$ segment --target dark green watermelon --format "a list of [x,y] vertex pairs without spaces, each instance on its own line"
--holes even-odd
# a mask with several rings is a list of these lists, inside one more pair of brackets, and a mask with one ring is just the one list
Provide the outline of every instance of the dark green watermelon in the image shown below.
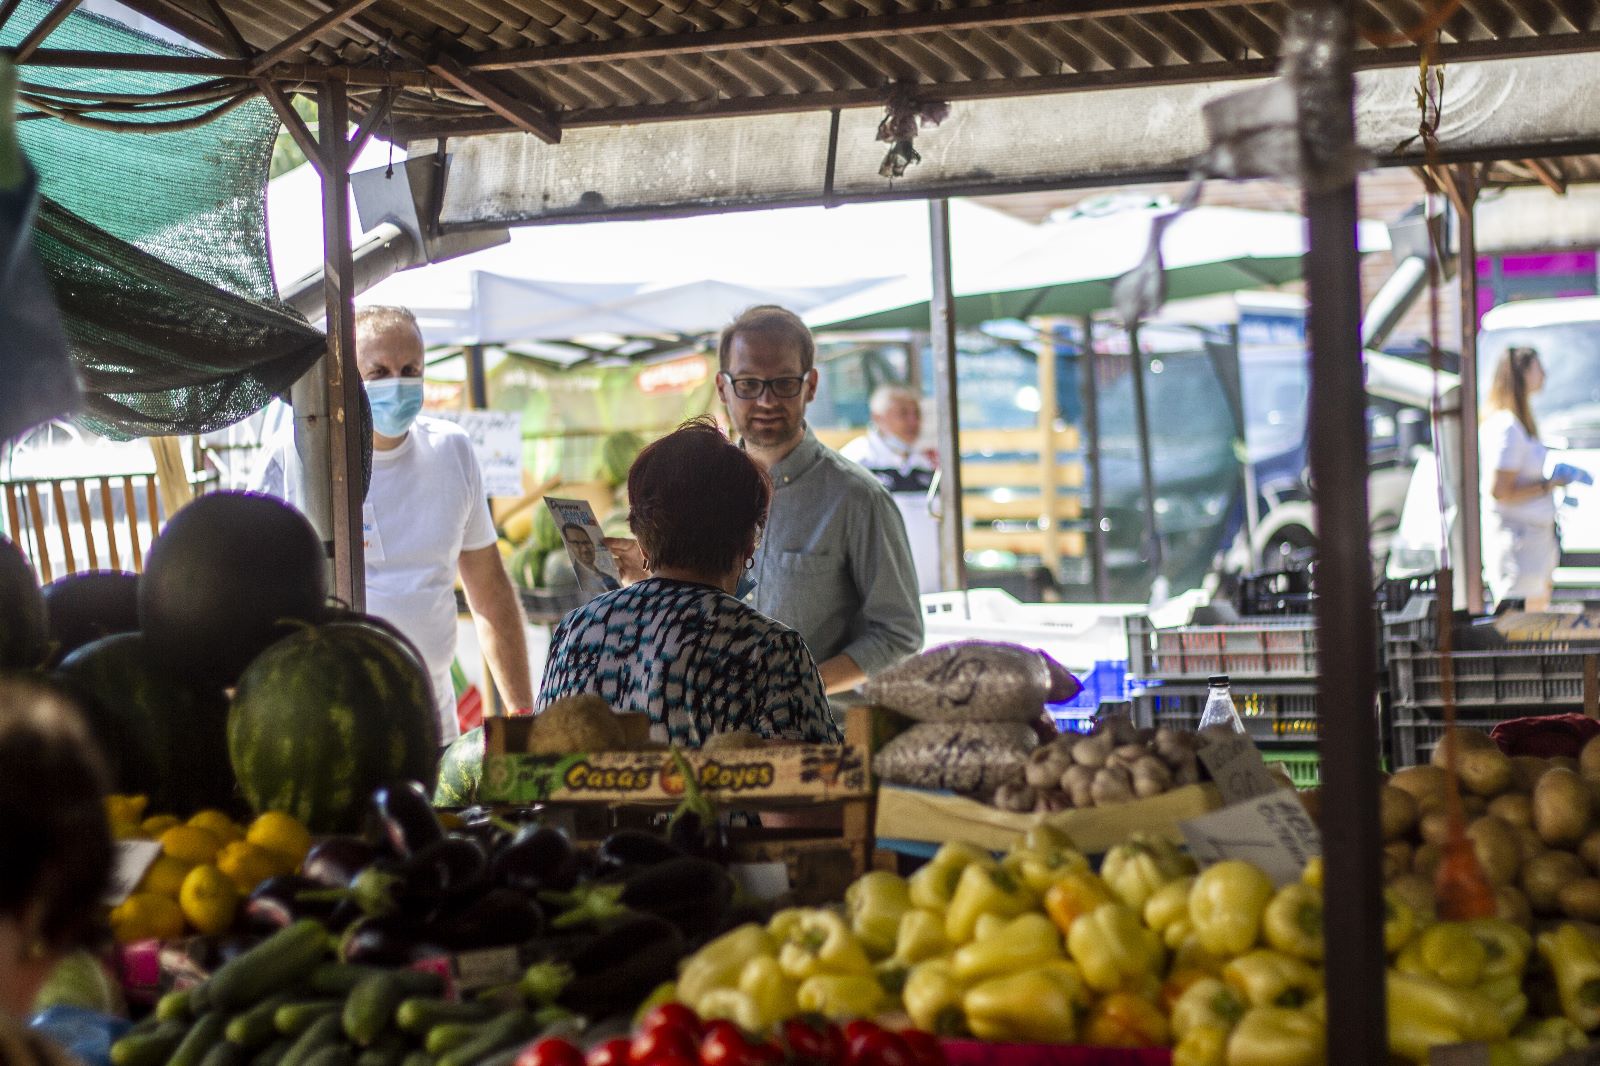
[[48,665],[52,667],[78,648],[98,639],[118,633],[136,632],[139,628],[137,601],[138,576],[132,573],[121,571],[94,571],[74,574],[53,581],[42,589],[46,609],[51,653]]
[[139,625],[160,658],[200,684],[232,686],[246,666],[269,645],[287,634],[295,621],[315,622],[325,607],[328,573],[322,545],[306,518],[284,502],[266,495],[219,491],[201,497],[178,511],[152,545],[139,587]]
[[459,736],[445,750],[439,763],[438,782],[432,801],[436,807],[451,808],[463,808],[476,804],[479,784],[481,780],[484,751],[483,727],[479,726]]
[[363,622],[333,621],[297,632],[272,645],[247,667],[239,681],[228,718],[228,744],[231,762],[245,796],[256,811],[275,810],[291,813],[318,834],[358,829],[368,796],[378,786],[398,780],[419,780],[431,794],[439,765],[439,729],[428,673],[411,649],[376,626]]
[[40,666],[47,655],[47,629],[44,602],[34,572],[20,549],[8,539],[0,535],[0,669],[30,669]]
[[82,701],[91,728],[105,752],[118,792],[150,796],[149,811],[185,816],[203,808],[237,809],[239,799],[227,751],[227,700],[221,689],[198,689],[187,684],[151,654],[147,641],[138,633],[124,633],[96,640],[65,657],[55,676]]

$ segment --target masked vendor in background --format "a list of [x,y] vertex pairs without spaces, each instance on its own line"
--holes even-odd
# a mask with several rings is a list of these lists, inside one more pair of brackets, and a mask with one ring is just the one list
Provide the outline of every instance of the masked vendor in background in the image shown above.
[[941,591],[938,520],[933,511],[930,495],[936,474],[935,454],[920,446],[922,423],[922,404],[916,392],[902,385],[886,384],[875,389],[870,399],[871,426],[866,434],[847,443],[839,452],[843,457],[861,465],[889,491],[902,515],[918,578],[919,591],[925,594]]
[[[448,421],[422,417],[424,342],[413,314],[401,307],[365,307],[356,314],[356,359],[373,415],[373,470],[363,515],[367,611],[394,624],[418,647],[431,674],[443,740],[447,743],[459,733],[450,671],[456,648],[455,578],[459,575],[491,673],[507,705],[517,712],[533,705],[524,619],[519,601],[500,557],[481,472],[467,433]],[[293,441],[280,441],[266,456],[255,477],[255,488],[294,502],[301,479],[285,475],[294,458]]]

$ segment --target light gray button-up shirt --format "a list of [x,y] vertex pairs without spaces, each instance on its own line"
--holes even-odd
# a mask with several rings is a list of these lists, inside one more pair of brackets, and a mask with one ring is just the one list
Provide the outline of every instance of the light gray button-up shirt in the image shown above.
[[760,612],[798,631],[818,664],[843,652],[871,677],[922,649],[923,624],[915,571],[903,520],[891,496],[871,474],[821,443],[808,427],[801,445],[770,470],[774,491],[769,518],[754,560],[755,589],[749,602]]

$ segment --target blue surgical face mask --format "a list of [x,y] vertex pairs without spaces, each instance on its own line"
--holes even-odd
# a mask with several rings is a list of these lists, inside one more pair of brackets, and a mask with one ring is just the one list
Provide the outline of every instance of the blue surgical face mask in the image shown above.
[[756,589],[757,583],[750,575],[748,571],[740,574],[733,596],[737,599],[744,600]]
[[401,437],[405,435],[423,407],[423,381],[419,378],[405,378],[401,377],[366,382],[365,387],[376,432],[387,437]]

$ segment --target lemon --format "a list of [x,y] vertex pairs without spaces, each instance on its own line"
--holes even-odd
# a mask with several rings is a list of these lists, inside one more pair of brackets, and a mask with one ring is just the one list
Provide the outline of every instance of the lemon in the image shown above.
[[269,811],[261,814],[250,826],[245,837],[249,843],[279,856],[286,867],[282,872],[293,872],[298,869],[309,851],[311,843],[311,835],[306,826],[293,816],[277,811]]
[[184,879],[191,869],[191,865],[170,855],[163,854],[157,857],[148,870],[139,884],[138,891],[150,893],[176,899]]
[[216,865],[241,893],[248,894],[263,881],[280,874],[293,872],[292,868],[285,869],[285,860],[274,853],[243,840],[226,844],[217,857]]
[[200,865],[191,870],[184,879],[179,893],[178,902],[183,916],[198,933],[209,935],[224,932],[232,926],[238,909],[240,895],[233,883],[220,869],[212,865]]
[[141,829],[145,836],[151,839],[159,838],[166,830],[182,824],[177,817],[170,815],[156,815],[145,819],[140,825]]
[[244,831],[224,813],[215,809],[205,809],[194,814],[185,824],[189,826],[205,829],[216,835],[224,844],[244,839]]
[[129,943],[148,939],[169,940],[180,938],[184,932],[184,916],[177,901],[167,897],[145,892],[134,894],[111,911],[109,918],[113,933],[119,943]]
[[212,863],[224,843],[218,836],[209,830],[193,826],[174,826],[161,834],[159,839],[164,853],[194,866]]

